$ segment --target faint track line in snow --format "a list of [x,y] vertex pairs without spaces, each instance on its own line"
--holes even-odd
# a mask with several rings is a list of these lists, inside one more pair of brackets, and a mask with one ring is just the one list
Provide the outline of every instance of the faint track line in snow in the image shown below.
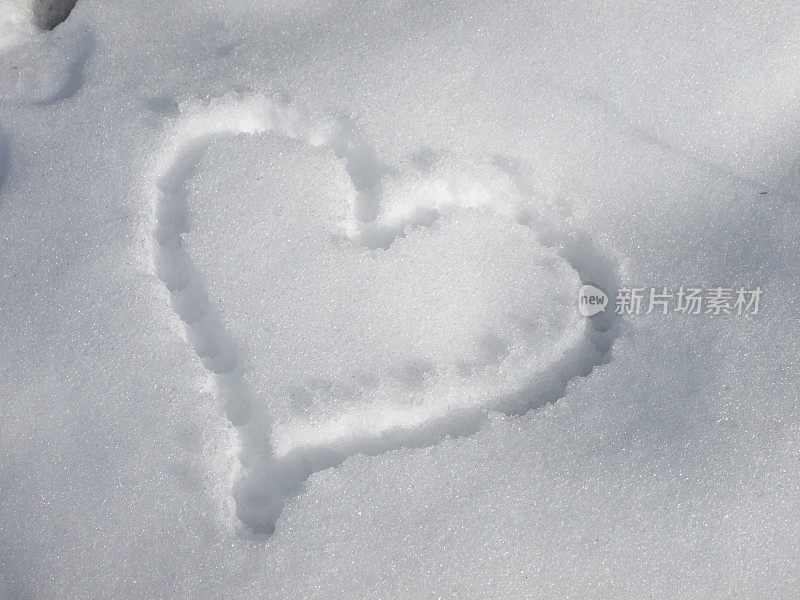
[[693,164],[718,178],[736,181],[754,190],[767,190],[773,195],[792,202],[796,202],[796,196],[789,191],[755,179],[703,156],[700,152],[670,141],[643,126],[627,115],[622,108],[609,99],[554,80],[548,80],[545,85],[563,95],[570,100],[578,102],[606,120],[610,124],[624,134],[656,148],[666,155],[676,157]]
[[2,192],[4,182],[8,175],[10,168],[10,147],[7,135],[4,132],[2,128],[0,128],[0,192]]
[[[271,533],[286,500],[298,494],[310,474],[338,465],[354,454],[378,455],[397,448],[430,446],[449,436],[466,436],[481,430],[492,412],[518,415],[561,398],[572,378],[588,375],[594,367],[607,362],[618,331],[618,317],[612,313],[601,313],[588,320],[582,340],[543,372],[536,374],[513,394],[488,400],[479,406],[453,408],[440,412],[413,414],[413,418],[392,421],[391,415],[374,431],[339,425],[334,434],[320,437],[323,441],[298,446],[276,456],[272,442],[272,425],[265,411],[254,410],[254,395],[244,376],[239,348],[224,324],[182,240],[190,228],[187,184],[209,144],[217,138],[270,131],[314,146],[329,148],[342,162],[353,187],[346,233],[353,242],[372,248],[387,247],[411,225],[419,225],[413,213],[389,223],[378,222],[383,168],[371,148],[361,139],[350,123],[326,118],[313,119],[291,106],[266,98],[251,96],[224,99],[186,109],[176,122],[156,171],[153,210],[155,216],[152,249],[155,272],[169,290],[171,307],[183,322],[191,345],[215,380],[224,413],[237,428],[241,446],[239,457],[243,469],[233,489],[238,519],[253,533]],[[512,206],[502,207],[517,223],[533,228],[542,244],[551,247],[576,270],[581,280],[611,291],[619,286],[616,264],[600,252],[586,233],[566,231],[538,216]],[[513,161],[498,159],[497,164],[517,186],[523,197],[531,193]],[[435,220],[443,207],[427,207]]]

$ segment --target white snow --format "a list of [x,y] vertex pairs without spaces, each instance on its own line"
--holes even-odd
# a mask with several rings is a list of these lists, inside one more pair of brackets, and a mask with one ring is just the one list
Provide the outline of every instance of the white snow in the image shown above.
[[[800,325],[799,144],[800,8],[790,3],[484,3],[183,1],[77,1],[0,0],[0,567],[0,598],[791,598],[800,594]],[[577,290],[588,282],[612,294],[619,287],[761,287],[761,310],[756,315],[580,315]]]

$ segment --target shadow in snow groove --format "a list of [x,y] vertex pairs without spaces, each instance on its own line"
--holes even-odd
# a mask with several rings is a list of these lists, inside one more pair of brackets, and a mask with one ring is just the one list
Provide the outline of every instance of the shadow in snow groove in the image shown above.
[[44,30],[52,30],[62,23],[66,20],[77,3],[77,0],[34,0],[31,7],[33,12],[35,25]]

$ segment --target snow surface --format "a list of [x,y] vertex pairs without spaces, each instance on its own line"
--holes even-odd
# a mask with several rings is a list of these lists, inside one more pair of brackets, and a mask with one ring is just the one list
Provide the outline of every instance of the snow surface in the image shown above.
[[[0,538],[0,598],[791,598],[800,595],[799,260],[800,8],[792,3],[481,3],[185,1],[71,2],[0,0]],[[601,286],[760,286],[765,292],[758,315],[580,315],[575,299],[582,282]]]

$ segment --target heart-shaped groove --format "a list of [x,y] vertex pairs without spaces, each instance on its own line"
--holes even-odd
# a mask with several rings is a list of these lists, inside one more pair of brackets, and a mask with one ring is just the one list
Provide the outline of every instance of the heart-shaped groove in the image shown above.
[[[387,248],[411,226],[430,225],[447,206],[421,206],[391,220],[378,221],[381,198],[381,162],[348,121],[322,117],[314,118],[287,104],[258,96],[226,98],[186,108],[171,132],[155,176],[153,261],[156,273],[169,290],[171,306],[184,323],[188,338],[207,370],[212,374],[223,409],[239,435],[241,472],[234,487],[237,517],[253,534],[271,534],[286,500],[296,495],[311,474],[340,464],[354,454],[376,455],[399,448],[430,446],[447,437],[472,435],[484,427],[492,411],[517,416],[561,398],[570,380],[589,374],[595,366],[607,363],[618,332],[618,317],[610,310],[587,319],[582,340],[512,393],[488,399],[480,404],[419,413],[401,419],[388,416],[378,427],[368,430],[339,422],[334,432],[321,432],[315,443],[304,443],[278,455],[272,444],[272,423],[264,411],[252,411],[254,398],[242,371],[242,358],[236,341],[229,334],[182,240],[190,228],[187,184],[207,147],[216,138],[251,133],[271,132],[317,147],[328,148],[342,162],[353,187],[345,233],[352,242],[370,248]],[[493,208],[531,229],[541,244],[550,247],[576,271],[580,280],[611,291],[619,286],[616,263],[601,252],[586,233],[563,230],[542,216],[502,201]],[[533,197],[532,190],[513,159],[497,156],[493,161],[523,196]]]

